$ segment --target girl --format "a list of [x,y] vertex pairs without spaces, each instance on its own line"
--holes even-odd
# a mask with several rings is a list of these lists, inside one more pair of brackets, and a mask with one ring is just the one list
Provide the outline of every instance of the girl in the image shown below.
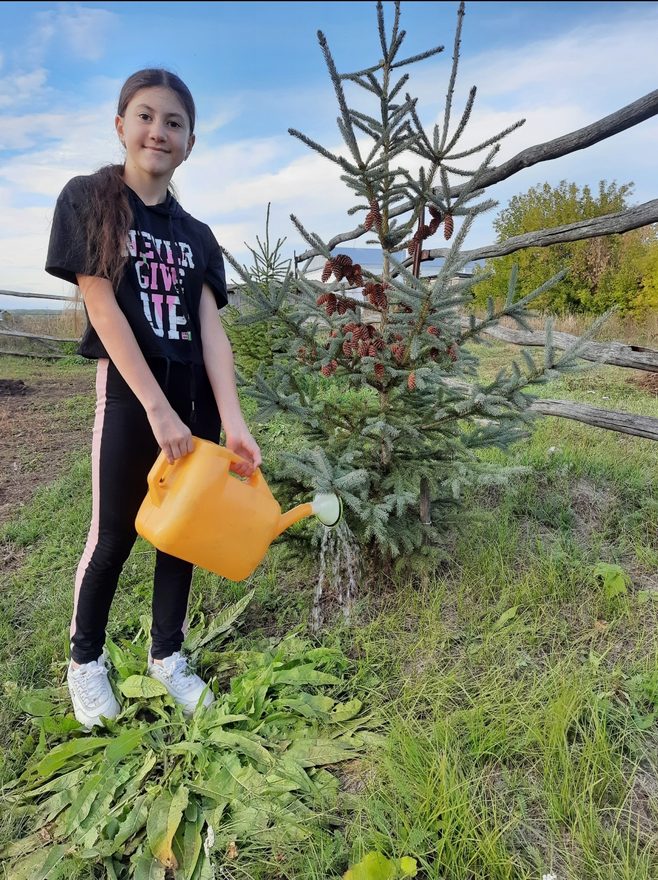
[[[130,76],[120,92],[115,126],[125,153],[125,165],[106,166],[93,175],[71,179],[57,201],[45,271],[79,286],[89,322],[79,352],[98,361],[96,382],[97,402],[92,445],[93,512],[88,540],[77,571],[71,627],[71,658],[67,678],[76,717],[87,729],[120,711],[107,677],[103,647],[109,612],[121,570],[136,539],[134,520],[146,492],[146,477],[160,447],[170,463],[192,451],[192,435],[217,442],[223,425],[226,446],[246,460],[234,470],[246,477],[261,463],[260,452],[244,421],[237,396],[232,352],[217,311],[228,302],[222,254],[210,228],[185,212],[168,189],[174,170],[188,158],[194,144],[195,105],[189,90],[177,76],[163,69],[144,69]],[[213,698],[205,683],[190,671],[181,650],[193,566],[158,551],[156,555],[148,674],[160,680],[188,715],[202,699],[207,706]]]

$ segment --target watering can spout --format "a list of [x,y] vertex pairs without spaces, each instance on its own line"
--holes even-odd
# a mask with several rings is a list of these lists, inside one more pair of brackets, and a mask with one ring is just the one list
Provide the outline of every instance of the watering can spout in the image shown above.
[[325,526],[332,527],[336,525],[342,516],[342,503],[336,495],[331,493],[314,495],[313,501],[299,505],[282,514],[278,526],[277,536],[279,535],[293,524],[308,516],[315,515]]

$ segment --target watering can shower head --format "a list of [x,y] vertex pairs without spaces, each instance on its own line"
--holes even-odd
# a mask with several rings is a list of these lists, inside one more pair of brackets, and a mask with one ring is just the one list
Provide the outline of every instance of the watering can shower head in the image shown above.
[[313,514],[327,527],[333,527],[337,525],[342,516],[342,501],[338,496],[332,493],[321,493],[314,496],[312,503]]

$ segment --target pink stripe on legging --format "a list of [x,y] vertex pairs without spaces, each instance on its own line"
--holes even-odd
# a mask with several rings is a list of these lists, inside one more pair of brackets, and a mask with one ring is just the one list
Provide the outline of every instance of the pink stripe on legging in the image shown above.
[[70,628],[70,637],[75,634],[75,621],[80,590],[83,579],[98,541],[99,527],[100,487],[100,452],[106,405],[106,394],[109,359],[105,358],[98,361],[96,380],[96,407],[92,438],[92,518],[84,551],[78,566],[75,581],[74,602],[72,618]]

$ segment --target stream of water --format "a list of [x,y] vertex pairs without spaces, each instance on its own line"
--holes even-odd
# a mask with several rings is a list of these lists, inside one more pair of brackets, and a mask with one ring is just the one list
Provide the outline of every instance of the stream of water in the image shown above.
[[341,609],[345,619],[349,621],[352,608],[358,590],[359,568],[358,552],[355,538],[345,520],[341,519],[334,528],[323,528],[321,536],[319,574],[314,593],[311,623],[312,630],[317,632],[323,624],[325,615],[331,608],[332,603],[337,603]]

